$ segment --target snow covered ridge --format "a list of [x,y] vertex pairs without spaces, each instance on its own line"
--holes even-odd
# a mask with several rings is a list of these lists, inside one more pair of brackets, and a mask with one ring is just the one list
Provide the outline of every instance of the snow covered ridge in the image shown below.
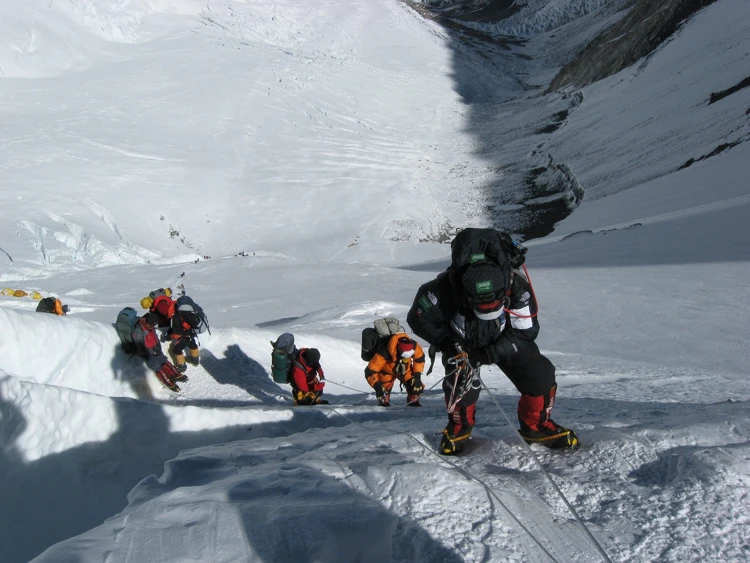
[[[0,4],[0,78],[35,78],[55,76],[88,68],[94,60],[101,57],[107,42],[138,43],[160,35],[181,22],[173,17],[160,19],[153,17],[160,14],[181,15],[195,15],[212,3],[193,0],[124,0],[116,2],[105,0],[72,0],[63,2],[43,0],[3,0]],[[186,20],[182,25],[190,25]]]
[[204,1],[192,0],[122,0],[118,2],[113,2],[105,0],[70,0],[69,4],[63,9],[65,14],[73,20],[78,22],[95,35],[111,41],[126,42],[137,42],[149,37],[149,32],[142,29],[148,17],[155,14],[184,15],[195,15],[212,4],[213,0]]
[[[352,9],[348,3],[295,0],[288,2],[211,2],[192,15],[154,11],[174,4],[110,3],[108,12],[95,3],[96,13],[62,9],[63,4],[0,4],[8,34],[0,32],[0,66],[5,72],[3,100],[0,109],[8,134],[0,145],[1,191],[15,202],[15,213],[0,226],[0,280],[23,279],[118,264],[161,264],[232,255],[249,250],[344,261],[362,259],[363,242],[388,247],[380,255],[391,256],[390,241],[441,240],[450,226],[463,222],[463,214],[443,205],[444,188],[431,180],[432,169],[446,170],[465,157],[454,146],[467,138],[458,132],[463,120],[448,70],[450,53],[435,25],[423,21],[401,2],[365,2]],[[139,10],[150,13],[142,18],[136,43],[112,42],[86,28],[93,21],[115,21]],[[356,218],[357,230],[341,222],[341,214]],[[28,33],[35,38],[31,50],[21,45]],[[389,32],[400,35],[397,44],[384,39]],[[445,137],[452,142],[436,146],[435,139]],[[468,191],[461,186],[451,189],[457,194]],[[292,238],[278,236],[286,228]]]

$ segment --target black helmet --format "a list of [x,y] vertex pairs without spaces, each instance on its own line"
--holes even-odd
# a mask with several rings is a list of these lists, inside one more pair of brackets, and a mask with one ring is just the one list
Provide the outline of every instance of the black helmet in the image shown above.
[[480,262],[469,266],[461,277],[461,281],[467,301],[479,319],[490,320],[499,318],[503,313],[505,292],[508,282],[501,267],[489,262]]
[[160,321],[160,317],[157,313],[151,312],[145,316],[145,320],[147,324],[153,327],[159,326],[158,325]]
[[302,357],[307,365],[311,367],[318,367],[319,365],[321,355],[318,349],[314,348],[310,348],[303,351]]

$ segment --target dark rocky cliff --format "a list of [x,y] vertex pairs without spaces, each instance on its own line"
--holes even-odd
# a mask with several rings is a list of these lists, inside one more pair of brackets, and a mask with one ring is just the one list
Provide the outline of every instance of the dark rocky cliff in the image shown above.
[[571,61],[562,68],[550,83],[548,92],[555,91],[570,85],[582,87],[612,75],[635,63],[650,54],[678,30],[680,26],[696,12],[717,0],[637,0],[625,17],[598,35]]

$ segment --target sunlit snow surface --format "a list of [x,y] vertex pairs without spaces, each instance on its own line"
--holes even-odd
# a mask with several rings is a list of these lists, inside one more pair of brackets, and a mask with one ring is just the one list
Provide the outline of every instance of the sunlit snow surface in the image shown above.
[[[750,5],[720,0],[701,13],[647,62],[585,89],[582,97],[536,96],[508,88],[514,54],[505,54],[506,73],[488,70],[444,29],[395,1],[177,2],[2,2],[0,6],[0,181],[4,222],[0,226],[1,286],[56,295],[72,308],[69,316],[38,315],[32,299],[0,296],[0,561],[84,561],[602,561],[588,530],[612,561],[741,561],[750,558],[748,538],[750,278],[748,88],[707,106],[708,95],[739,83],[749,49]],[[407,408],[400,392],[389,410],[377,408],[364,378],[358,343],[361,329],[385,314],[404,320],[417,288],[447,266],[448,246],[434,243],[450,229],[480,218],[488,179],[506,161],[549,161],[567,164],[589,195],[549,238],[529,242],[528,266],[540,305],[540,346],[557,367],[559,391],[553,417],[577,431],[583,445],[577,453],[532,450],[587,527],[577,521],[513,432],[517,392],[496,368],[482,370],[485,383],[469,455],[446,460],[434,452],[446,419],[437,364],[421,409]],[[213,333],[201,336],[201,363],[176,397],[163,389],[139,359],[122,354],[112,326],[118,311],[157,287],[181,285],[207,310]],[[289,388],[270,379],[270,341],[286,330],[322,353],[329,407],[292,408]],[[533,35],[570,22],[584,36],[572,2],[539,0],[526,22],[511,18],[504,30]],[[537,125],[574,100],[576,104],[558,130],[542,136]],[[541,83],[552,75],[537,57],[521,82]],[[724,142],[734,147],[676,172],[685,161],[706,155]],[[466,61],[474,61],[472,89],[486,105],[466,96]],[[550,48],[546,36],[526,46],[534,54]],[[592,25],[601,2],[587,2]]]

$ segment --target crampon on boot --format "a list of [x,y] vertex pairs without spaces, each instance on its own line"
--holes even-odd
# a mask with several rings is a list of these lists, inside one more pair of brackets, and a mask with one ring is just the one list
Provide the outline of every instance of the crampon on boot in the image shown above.
[[389,394],[385,394],[377,398],[378,402],[378,406],[383,407],[389,407],[391,406],[390,401],[390,396]]
[[173,382],[184,382],[188,381],[187,375],[185,375],[184,371],[179,370],[175,365],[168,362],[163,368]]
[[473,428],[468,427],[463,429],[456,435],[450,433],[447,428],[443,432],[443,433],[440,445],[440,453],[444,455],[454,455],[460,451],[470,437]]
[[173,374],[178,376],[181,375],[177,373],[171,365],[167,362],[160,370],[155,373],[160,382],[171,391],[175,392],[179,392],[180,388],[175,382]]
[[170,379],[178,381],[186,381],[187,377],[182,375],[187,370],[187,366],[185,362],[185,356],[181,354],[176,354],[172,351],[170,346],[169,355],[172,361],[175,371],[179,373]]
[[293,393],[295,406],[308,406],[314,404],[315,400],[316,400],[315,393],[311,392],[299,391],[294,391]]
[[554,405],[557,386],[553,385],[549,391],[541,395],[535,396],[524,394],[520,397],[518,405],[518,417],[520,425],[520,434],[528,444],[537,443],[555,449],[576,448],[579,444],[577,437],[574,432],[555,423],[550,417],[550,413]]
[[412,407],[420,407],[422,406],[419,401],[420,397],[419,393],[414,395],[407,395],[407,406]]
[[553,420],[549,420],[544,423],[539,425],[536,429],[520,429],[519,431],[524,440],[530,444],[538,443],[553,449],[569,449],[579,447],[579,442],[577,436],[572,430],[563,427],[557,424]]
[[194,366],[198,366],[200,364],[199,349],[197,348],[194,350],[189,348],[189,355],[186,356],[186,361]]
[[329,402],[320,398],[320,393],[311,391],[306,392],[302,391],[296,391],[294,394],[295,399],[293,404],[296,406],[326,405],[330,403]]

